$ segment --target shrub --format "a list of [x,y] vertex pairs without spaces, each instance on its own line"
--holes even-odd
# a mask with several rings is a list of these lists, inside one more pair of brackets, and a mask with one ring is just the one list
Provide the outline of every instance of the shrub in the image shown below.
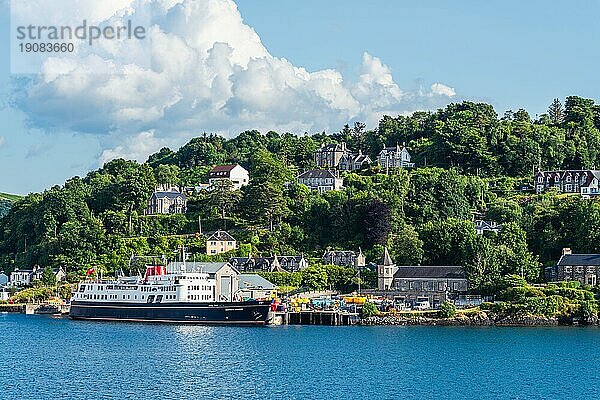
[[439,316],[442,318],[453,318],[456,314],[456,307],[453,303],[446,301],[440,305]]
[[526,298],[544,297],[545,293],[541,290],[537,288],[530,286],[524,286],[522,287],[511,287],[503,291],[498,295],[498,299],[503,301],[524,302]]
[[380,313],[375,304],[371,302],[367,302],[363,305],[362,310],[362,317],[365,318],[379,315]]

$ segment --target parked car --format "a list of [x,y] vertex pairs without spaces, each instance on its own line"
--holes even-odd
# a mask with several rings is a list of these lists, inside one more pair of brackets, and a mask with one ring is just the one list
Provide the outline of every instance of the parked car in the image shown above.
[[426,310],[430,308],[431,308],[431,306],[428,298],[426,297],[418,297],[416,300],[414,307],[415,310]]

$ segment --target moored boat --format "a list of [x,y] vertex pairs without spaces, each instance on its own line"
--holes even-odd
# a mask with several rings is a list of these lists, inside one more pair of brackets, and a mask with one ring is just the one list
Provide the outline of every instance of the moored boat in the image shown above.
[[269,323],[272,317],[271,301],[244,301],[233,293],[221,294],[217,287],[217,280],[202,270],[190,271],[184,267],[168,269],[161,265],[147,266],[144,277],[124,277],[112,280],[95,279],[81,282],[72,298],[69,316],[74,319],[117,321],[167,322],[178,323],[209,324],[242,324],[263,325]]

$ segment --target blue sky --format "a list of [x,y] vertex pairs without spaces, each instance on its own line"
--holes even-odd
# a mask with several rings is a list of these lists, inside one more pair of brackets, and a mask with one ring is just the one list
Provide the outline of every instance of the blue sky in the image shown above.
[[[216,42],[227,42],[232,54],[217,45],[214,49],[224,54],[222,59],[248,69],[248,74],[218,70],[214,74],[233,77],[228,84],[234,89],[211,92],[215,99],[207,98],[202,90],[181,94],[180,104],[161,107],[164,116],[135,124],[120,120],[92,121],[99,128],[77,133],[79,109],[74,97],[61,97],[44,86],[52,103],[61,105],[50,119],[45,97],[33,99],[30,104],[13,103],[9,56],[9,10],[4,2],[0,12],[0,97],[0,192],[26,193],[62,183],[70,176],[83,175],[103,161],[118,156],[142,159],[150,152],[164,145],[175,147],[203,130],[220,132],[231,137],[238,130],[249,128],[301,131],[337,130],[343,120],[363,119],[373,123],[382,112],[406,113],[418,108],[433,108],[464,99],[485,101],[494,105],[499,114],[508,109],[526,108],[533,115],[544,112],[551,100],[573,94],[597,99],[600,86],[598,70],[600,29],[597,22],[600,6],[599,1],[579,1],[576,7],[568,3],[550,5],[543,1],[430,1],[412,2],[384,0],[359,1],[353,0],[302,1],[238,0],[237,6],[244,23],[237,21],[235,9],[220,10],[218,0],[211,0],[207,8],[196,10],[197,24],[218,26],[223,17],[223,29],[235,34],[208,38],[208,49]],[[289,73],[293,67],[303,67],[310,73],[327,70],[325,81],[319,73],[292,84],[295,93],[302,89],[302,94],[288,105],[279,106],[277,101],[266,102],[255,93],[265,89],[265,97],[289,98],[288,77],[272,84],[267,71],[277,71],[278,75]],[[315,121],[306,121],[298,114],[288,113],[287,109],[300,102],[305,113],[315,113]],[[265,56],[277,58],[277,62],[252,67],[248,59]],[[174,93],[154,92],[148,102],[165,103]],[[255,42],[246,27],[253,28],[265,48],[244,49]],[[212,104],[209,110],[187,109],[183,104],[198,104],[198,99]],[[186,41],[206,31],[181,34]],[[436,83],[449,90],[441,94],[432,89]],[[202,11],[211,10],[212,20],[203,18]],[[115,129],[108,133],[100,132],[107,124]],[[214,111],[217,104],[225,111],[217,116]],[[104,81],[93,83],[92,89],[106,85]],[[198,110],[198,121],[182,124],[181,120],[192,121]],[[335,100],[328,98],[331,91],[339,92]],[[344,83],[334,85],[339,73]],[[107,108],[107,115],[116,110]],[[205,82],[198,80],[198,88]],[[388,99],[374,106],[382,98]]]

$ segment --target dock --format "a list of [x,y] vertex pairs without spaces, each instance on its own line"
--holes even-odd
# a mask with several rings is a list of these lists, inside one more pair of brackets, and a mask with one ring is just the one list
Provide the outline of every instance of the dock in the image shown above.
[[356,325],[360,319],[359,314],[340,311],[329,311],[307,310],[305,311],[281,311],[275,312],[274,325],[316,325],[339,326]]

